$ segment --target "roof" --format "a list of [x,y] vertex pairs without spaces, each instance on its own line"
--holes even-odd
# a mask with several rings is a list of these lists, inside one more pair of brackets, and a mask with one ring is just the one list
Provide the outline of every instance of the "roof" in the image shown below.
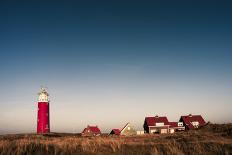
[[112,129],[111,133],[116,135],[120,135],[120,131],[121,133],[120,129]]
[[191,122],[199,122],[199,126],[205,125],[206,123],[202,116],[200,115],[192,115],[190,114],[186,116],[181,116],[182,121],[184,122],[186,126],[188,126],[189,129],[194,129],[194,127]]
[[147,117],[146,116],[145,121],[148,126],[155,126],[156,123],[164,123],[164,125],[169,125],[169,124],[168,120],[166,116],[160,116],[162,117],[156,116],[154,117]]
[[95,133],[100,133],[100,129],[96,126],[89,126],[90,131],[94,132]]
[[170,128],[177,127],[178,127],[178,122],[169,122]]
[[88,127],[84,129],[83,131],[84,133],[87,129],[91,130],[89,131],[95,134],[100,134],[101,133],[100,129],[96,126],[86,126]]

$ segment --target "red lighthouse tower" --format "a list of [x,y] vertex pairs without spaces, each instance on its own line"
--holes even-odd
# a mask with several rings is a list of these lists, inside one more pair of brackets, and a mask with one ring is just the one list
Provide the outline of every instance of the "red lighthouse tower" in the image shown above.
[[49,133],[50,131],[50,125],[49,108],[49,97],[48,99],[49,94],[47,92],[45,88],[41,88],[40,92],[37,94],[39,95],[38,98],[38,115],[37,120],[38,118],[37,123],[37,133]]

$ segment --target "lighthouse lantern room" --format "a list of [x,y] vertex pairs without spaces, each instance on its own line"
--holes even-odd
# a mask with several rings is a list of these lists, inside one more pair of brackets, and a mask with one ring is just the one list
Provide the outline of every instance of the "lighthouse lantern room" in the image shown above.
[[49,95],[45,88],[41,88],[40,92],[38,94],[38,113],[37,120],[38,118],[37,123],[37,133],[49,133],[50,131],[50,126],[49,109]]

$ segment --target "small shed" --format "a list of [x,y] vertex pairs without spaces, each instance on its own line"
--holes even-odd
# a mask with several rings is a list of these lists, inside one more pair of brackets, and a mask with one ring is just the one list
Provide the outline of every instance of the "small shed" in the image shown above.
[[101,135],[101,132],[99,128],[97,127],[99,126],[89,126],[89,125],[82,131],[81,135],[84,136],[97,136]]
[[121,132],[120,129],[112,129],[112,132],[111,130],[110,135],[120,135]]
[[123,128],[121,131],[120,135],[128,136],[132,136],[137,134],[136,131],[135,129],[134,131],[134,129],[130,123],[127,123]]
[[144,135],[144,130],[142,131],[136,131],[137,133],[137,135]]

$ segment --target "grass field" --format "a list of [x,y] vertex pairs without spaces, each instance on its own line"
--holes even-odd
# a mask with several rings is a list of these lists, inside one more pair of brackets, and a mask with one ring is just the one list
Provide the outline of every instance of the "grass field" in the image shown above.
[[56,154],[67,154],[89,155],[93,154],[108,155],[139,155],[174,154],[178,155],[187,154],[203,154],[201,155],[210,154],[232,154],[232,124],[208,124],[208,125],[198,130],[181,132],[173,134],[154,135],[150,135],[127,137],[121,137],[123,136],[115,137],[102,136],[96,137],[82,137],[78,134],[68,134],[54,133],[46,135],[27,134],[9,135],[4,135],[0,136],[0,155],[17,154],[33,154],[37,155]]

